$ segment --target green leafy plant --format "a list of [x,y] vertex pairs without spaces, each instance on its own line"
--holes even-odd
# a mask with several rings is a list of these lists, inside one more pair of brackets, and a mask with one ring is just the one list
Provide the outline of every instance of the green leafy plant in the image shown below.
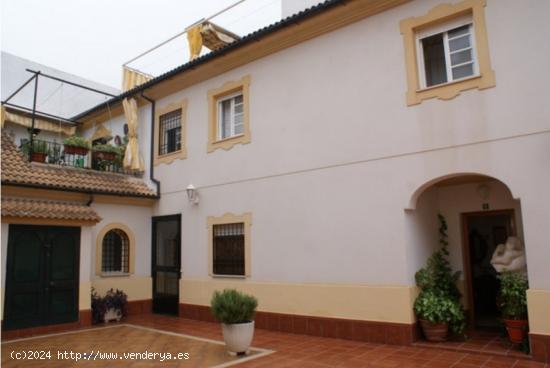
[[[47,154],[49,150],[48,151],[48,147],[47,142],[39,140],[33,140],[32,145],[32,149],[33,153],[43,153]],[[22,152],[26,155],[28,156],[31,145],[30,141],[26,141],[21,147]]]
[[257,307],[257,299],[254,297],[240,292],[234,289],[225,289],[223,292],[215,291],[211,300],[211,310],[216,319],[222,323],[229,324],[247,323],[253,320],[255,315],[255,311]]
[[121,156],[122,152],[123,154],[122,147],[108,144],[100,144],[98,145],[93,146],[93,150],[99,152],[103,152],[114,153]]
[[66,138],[63,142],[64,145],[69,146],[76,147],[80,147],[88,149],[90,148],[90,143],[85,138],[78,136],[73,136]]
[[527,307],[526,292],[528,288],[528,282],[525,276],[520,273],[504,272],[498,276],[501,283],[499,303],[504,319],[513,319],[520,320],[527,319]]
[[463,308],[460,302],[461,294],[457,286],[457,282],[460,276],[460,271],[453,272],[449,261],[447,226],[445,218],[440,214],[438,214],[439,225],[439,242],[441,247],[430,256],[425,267],[419,270],[415,275],[415,280],[417,285],[421,290],[414,304],[414,310],[418,317],[429,321],[433,323],[448,323],[452,332],[459,334],[463,333],[465,325],[465,317]]

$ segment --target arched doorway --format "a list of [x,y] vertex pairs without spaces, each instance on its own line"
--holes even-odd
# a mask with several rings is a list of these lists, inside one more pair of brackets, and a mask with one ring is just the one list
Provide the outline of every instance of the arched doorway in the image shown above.
[[486,175],[474,173],[445,175],[426,182],[412,194],[406,215],[408,224],[409,238],[412,242],[410,257],[411,276],[422,266],[431,253],[438,247],[437,239],[437,214],[440,213],[446,218],[448,226],[450,260],[454,270],[460,270],[462,274],[460,287],[463,294],[463,303],[467,313],[470,327],[476,329],[495,329],[501,327],[499,311],[497,307],[497,296],[499,288],[497,273],[490,262],[497,245],[504,243],[509,236],[518,237],[523,244],[523,232],[520,200],[514,198],[509,186],[497,179]]

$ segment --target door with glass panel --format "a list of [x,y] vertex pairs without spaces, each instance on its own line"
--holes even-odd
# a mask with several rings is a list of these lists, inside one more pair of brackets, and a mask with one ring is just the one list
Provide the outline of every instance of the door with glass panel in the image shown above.
[[169,216],[153,217],[152,222],[153,237],[152,252],[153,303],[153,313],[177,315],[179,303],[179,282],[181,274],[180,270],[181,254],[181,215],[173,215]]
[[13,329],[72,322],[78,321],[78,298],[80,246],[80,228],[73,227],[40,226],[22,225],[9,225],[6,278],[6,295],[4,317],[4,329]]

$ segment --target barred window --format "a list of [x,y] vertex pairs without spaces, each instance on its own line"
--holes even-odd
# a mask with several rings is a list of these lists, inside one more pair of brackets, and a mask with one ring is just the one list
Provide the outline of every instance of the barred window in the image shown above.
[[245,275],[245,246],[244,223],[232,223],[234,224],[213,225],[213,273],[219,275]]
[[159,155],[164,155],[173,152],[181,150],[181,117],[182,113],[181,109],[179,109],[160,116],[160,131],[159,140],[160,138],[159,147]]
[[120,272],[129,273],[129,239],[126,233],[119,229],[113,229],[108,231],[104,237],[102,243],[102,272]]

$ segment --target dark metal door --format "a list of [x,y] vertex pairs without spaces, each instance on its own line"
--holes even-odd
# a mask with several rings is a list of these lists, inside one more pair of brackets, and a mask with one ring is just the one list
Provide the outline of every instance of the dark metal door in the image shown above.
[[9,229],[6,280],[6,292],[4,324],[6,329],[13,329],[78,321],[79,252],[80,248],[80,228],[74,227],[58,227],[19,225],[10,225]]
[[179,307],[179,282],[181,275],[180,271],[181,253],[181,215],[170,216],[154,217],[152,225],[153,229],[152,234],[152,267],[153,289],[153,313],[177,315]]

